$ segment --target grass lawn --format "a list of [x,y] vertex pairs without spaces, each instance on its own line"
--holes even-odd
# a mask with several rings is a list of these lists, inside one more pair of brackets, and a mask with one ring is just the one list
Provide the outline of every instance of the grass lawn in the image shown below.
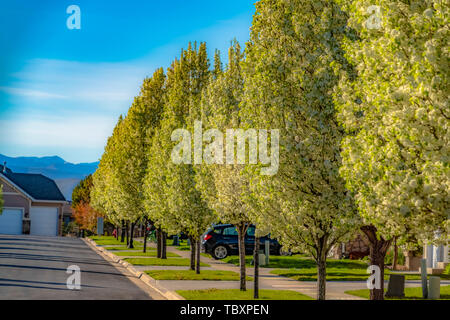
[[174,246],[174,248],[175,248],[182,251],[190,251],[191,247],[190,249],[190,246]]
[[99,245],[110,245],[121,244],[121,242],[112,236],[90,236],[89,238],[94,241]]
[[[315,269],[316,263],[310,258],[304,256],[306,255],[298,254],[290,256],[269,256],[269,264],[261,267],[274,268],[309,268],[314,267]],[[233,264],[239,266],[239,256],[229,256],[221,261]],[[367,267],[367,263],[359,261],[353,260],[349,260],[353,266],[358,266],[363,265]],[[246,265],[250,266],[253,259],[253,255],[246,255]]]
[[87,237],[93,240],[105,240],[116,239],[112,236],[100,236],[95,235]]
[[[133,249],[128,249],[126,245],[122,245],[124,246],[119,246],[107,247],[109,246],[104,247],[106,250],[113,251],[127,250],[128,251],[141,251],[143,250],[143,246],[136,246],[135,244]],[[147,251],[156,250],[155,248],[147,247]]]
[[[366,269],[359,270],[351,269],[327,268],[327,281],[362,281],[367,280],[369,275],[366,273]],[[304,281],[317,281],[317,268],[310,268],[308,269],[280,269],[272,270],[270,273],[283,276],[288,277],[295,280]]]
[[[127,242],[120,242],[120,237],[119,240],[116,239],[112,236],[91,236],[90,239],[94,240],[97,245],[106,246],[110,246],[117,245],[117,247],[108,247],[105,249],[110,250],[135,250],[133,249],[128,249],[126,243]],[[134,245],[135,249],[142,250],[143,246],[142,242],[134,241]]]
[[173,240],[168,239],[167,242],[167,246],[171,246],[179,250],[186,251],[190,251],[190,245],[187,245],[187,240],[180,240],[179,244],[181,245],[177,246],[172,246]]
[[[231,271],[211,270],[202,270],[200,274],[196,274],[194,270],[153,270],[149,271],[145,271],[148,275],[157,280],[215,280],[232,281],[234,280],[239,281],[240,277],[239,273]],[[247,277],[247,281],[251,281],[253,277]]]
[[[253,290],[248,290],[244,292],[237,289],[228,289],[224,290],[214,289],[208,289],[204,290],[177,290],[176,292],[188,300],[253,300]],[[286,290],[270,290],[264,289],[259,291],[260,300],[315,300],[310,297],[294,291]]]
[[[186,258],[170,258],[166,259],[152,258],[125,258],[124,260],[134,265],[146,265],[167,266],[190,266],[190,260]],[[210,265],[203,263],[199,264],[202,266],[209,267]]]
[[[157,251],[155,250],[144,253],[141,248],[141,251],[132,251],[128,252],[126,251],[113,253],[118,256],[141,256],[145,257],[147,256],[152,257],[156,257],[157,253]],[[167,252],[167,257],[180,257],[179,255],[171,252]]]
[[[292,256],[270,256],[269,264],[261,267],[280,268],[271,271],[271,273],[291,278],[295,280],[304,281],[317,281],[317,271],[316,264],[314,260],[303,255],[294,255]],[[365,281],[368,277],[367,269],[368,265],[366,261],[343,259],[339,260],[333,259],[327,259],[327,281]],[[222,260],[222,261],[236,265],[239,265],[239,257],[235,256],[230,256]],[[405,280],[421,280],[420,274],[405,274]],[[251,266],[252,256],[246,256],[246,265]],[[390,270],[385,269],[385,280],[389,279]],[[442,274],[440,279],[450,279],[450,274]]]
[[121,242],[113,238],[111,239],[102,239],[94,240],[97,245],[124,245]]
[[[422,294],[422,288],[420,287],[415,287],[413,288],[405,288],[405,297],[403,298],[389,298],[385,297],[386,300],[411,300],[422,299],[423,301]],[[354,290],[346,291],[345,293],[356,296],[364,298],[369,299],[369,290],[367,289],[362,289],[360,290]],[[439,300],[450,300],[450,286],[448,285],[446,286],[441,286],[440,291],[441,296]],[[385,291],[387,290],[386,288]]]
[[[329,259],[327,262],[327,281],[366,281],[369,275],[366,270],[368,266],[366,262],[357,260],[340,259],[342,260]],[[317,281],[317,271],[315,263],[312,259],[304,258],[296,259],[297,268],[285,269],[280,269],[272,270],[271,273],[291,278],[295,280],[304,281]],[[420,274],[405,274],[405,280],[420,280],[421,278]],[[389,280],[390,270],[385,269],[384,280]],[[448,279],[450,275],[441,275],[441,279]]]
[[[366,268],[359,269],[349,269],[333,268],[327,267],[327,281],[364,281],[368,279],[368,275],[366,271],[367,265]],[[317,272],[316,268],[303,269],[280,269],[272,270],[270,273],[283,276],[288,277],[295,280],[302,281],[317,281]],[[418,275],[405,274],[405,280],[420,280],[422,276]],[[389,280],[390,270],[385,270],[384,280]],[[449,276],[441,275],[441,279],[448,279]]]
[[[181,246],[187,246],[187,240],[179,240],[180,247]],[[172,245],[173,243],[173,239],[167,239],[166,244],[168,246],[174,246]]]

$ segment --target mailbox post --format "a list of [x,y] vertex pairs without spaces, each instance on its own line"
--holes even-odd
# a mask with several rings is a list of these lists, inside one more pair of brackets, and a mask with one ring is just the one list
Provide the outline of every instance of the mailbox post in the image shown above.
[[270,242],[271,241],[267,240],[265,242],[265,265],[267,266],[269,263],[270,247]]

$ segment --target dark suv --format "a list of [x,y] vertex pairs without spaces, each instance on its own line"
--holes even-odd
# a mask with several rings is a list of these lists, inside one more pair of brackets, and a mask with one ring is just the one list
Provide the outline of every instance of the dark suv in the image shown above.
[[[238,255],[239,250],[238,247],[238,234],[235,226],[228,224],[223,224],[221,225],[216,225],[208,230],[203,236],[202,244],[204,251],[216,259],[223,259],[230,255]],[[270,255],[280,255],[284,254],[278,241],[267,236],[260,238],[260,248],[264,250],[265,241],[270,240]],[[246,254],[252,254],[253,252],[255,241],[255,226],[250,226],[247,231],[245,242]]]

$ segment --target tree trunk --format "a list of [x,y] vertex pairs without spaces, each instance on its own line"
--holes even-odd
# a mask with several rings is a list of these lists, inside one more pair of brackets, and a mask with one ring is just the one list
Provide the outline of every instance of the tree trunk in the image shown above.
[[395,237],[394,240],[394,252],[393,257],[392,268],[393,270],[397,270],[398,254],[397,237]]
[[119,242],[123,243],[125,240],[125,222],[126,221],[122,220],[121,231],[121,241]]
[[370,300],[384,300],[384,261],[386,253],[392,242],[392,240],[385,240],[381,235],[378,239],[376,234],[377,230],[375,226],[370,225],[361,227],[361,229],[367,237],[369,241],[370,247],[370,255],[371,265],[379,266],[380,270],[380,278],[379,289],[375,288],[370,290]]
[[157,230],[156,228],[156,233],[157,249],[157,257],[160,258],[162,257],[162,253],[161,240],[161,230],[159,227]]
[[259,252],[260,242],[260,238],[255,236],[254,256],[254,299],[258,299],[259,297]]
[[129,245],[129,223],[127,220],[126,225],[126,232],[125,230],[126,234],[126,238],[127,248]]
[[385,253],[375,251],[371,247],[370,252],[370,256],[371,264],[374,265],[378,266],[380,269],[380,287],[379,289],[373,288],[375,289],[370,290],[370,300],[384,300],[384,263]]
[[201,246],[201,242],[198,238],[196,241],[196,274],[200,274],[200,260]]
[[318,258],[317,265],[318,276],[317,281],[317,300],[325,300],[326,298],[326,257],[324,258],[322,253]]
[[119,227],[117,224],[115,228],[116,233],[116,237],[115,235],[116,240],[119,240]]
[[133,238],[134,234],[135,224],[134,222],[131,222],[130,226],[130,230],[129,234],[130,234],[129,238],[129,242],[128,247],[129,249],[133,249],[134,247]]
[[191,237],[189,237],[191,246],[190,264],[190,268],[191,270],[195,270],[195,265],[196,251],[196,247],[194,239]]
[[143,248],[143,252],[146,253],[147,241],[147,235],[148,237],[147,230],[148,221],[147,216],[144,220],[144,228],[143,233],[144,239]]
[[242,225],[236,226],[236,228],[238,233],[239,249],[240,274],[240,290],[242,291],[246,291],[246,268],[245,253],[246,255],[245,246],[245,235],[249,226],[246,224],[240,224]]
[[167,259],[167,244],[166,246],[167,238],[167,233],[163,231],[161,237],[161,259]]

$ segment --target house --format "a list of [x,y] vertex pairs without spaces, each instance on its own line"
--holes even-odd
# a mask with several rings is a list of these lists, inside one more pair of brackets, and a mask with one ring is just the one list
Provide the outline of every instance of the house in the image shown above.
[[68,225],[70,222],[74,221],[72,205],[72,203],[73,202],[69,201],[63,206],[63,223],[64,225]]
[[[428,274],[441,274],[450,263],[449,248],[448,244],[435,245],[431,244],[424,245],[423,254],[418,255],[418,254],[412,251],[404,251],[405,259],[405,266],[396,266],[400,269],[406,271],[420,271],[421,263],[422,258],[427,260],[426,261],[427,270]],[[330,252],[330,257],[336,259],[346,258],[355,259],[359,259],[369,255],[370,251],[368,240],[362,234],[358,234],[356,237],[346,243],[340,243],[334,246]]]
[[4,203],[3,212],[0,216],[0,234],[26,234],[46,236],[57,236],[62,234],[62,229],[63,207],[67,202],[63,195],[54,181],[47,177],[40,174],[35,174],[15,173],[5,165],[0,165],[0,185],[2,186]]

